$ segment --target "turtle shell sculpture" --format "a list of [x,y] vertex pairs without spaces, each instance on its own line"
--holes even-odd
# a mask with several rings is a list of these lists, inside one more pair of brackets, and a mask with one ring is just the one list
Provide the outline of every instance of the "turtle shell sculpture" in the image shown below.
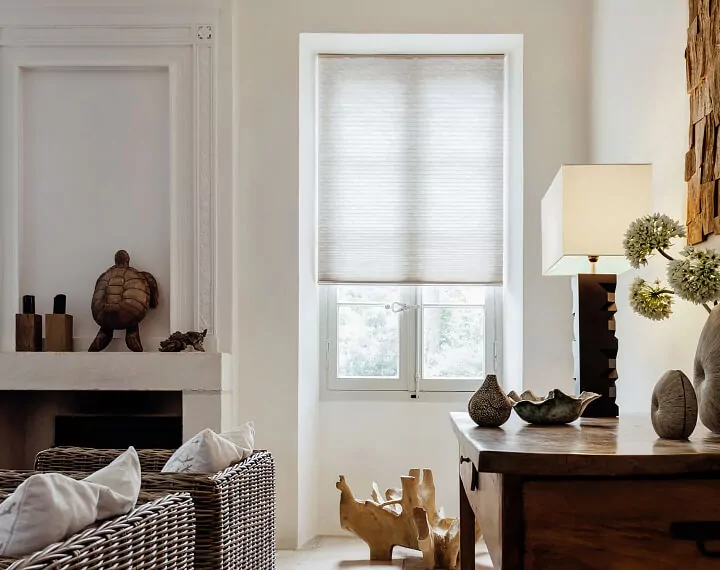
[[158,285],[154,277],[149,272],[141,272],[130,266],[130,256],[124,249],[115,253],[115,264],[99,277],[96,283],[91,306],[93,318],[101,328],[89,349],[90,353],[101,351],[111,343],[114,330],[126,330],[126,344],[133,352],[142,352],[143,348],[139,333],[139,324],[145,317],[149,308],[157,308],[159,297]]

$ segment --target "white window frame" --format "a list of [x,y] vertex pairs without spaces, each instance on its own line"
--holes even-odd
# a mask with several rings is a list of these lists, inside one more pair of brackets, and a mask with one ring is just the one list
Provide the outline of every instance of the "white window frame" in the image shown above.
[[[524,201],[523,146],[524,39],[522,34],[381,34],[359,33],[301,33],[299,40],[299,80],[300,148],[299,165],[301,202],[308,204],[306,226],[316,228],[317,172],[317,130],[316,119],[317,55],[324,53],[339,53],[363,55],[374,55],[391,53],[406,54],[469,55],[504,54],[506,62],[506,116],[504,218],[504,242],[505,264],[502,290],[497,296],[506,300],[509,306],[505,311],[504,302],[496,305],[496,326],[498,343],[497,370],[506,389],[522,390],[523,356],[523,316],[522,305],[524,282],[524,240],[523,205]],[[401,391],[365,391],[345,392],[328,390],[324,361],[326,350],[326,318],[319,320],[320,360],[320,383],[322,398],[333,400],[354,399],[397,400],[405,397]],[[324,286],[318,289],[319,316],[327,317],[327,310]],[[317,259],[309,270],[316,274]],[[429,392],[428,400],[436,401]]]
[[[343,378],[337,376],[337,336],[338,308],[346,303],[337,304],[337,287],[328,285],[320,287],[320,369],[325,388],[331,391],[354,392],[379,391],[394,392],[408,392],[415,397],[431,392],[474,392],[482,379],[434,379],[422,377],[423,305],[420,287],[401,287],[398,302],[408,305],[409,309],[399,313],[399,371],[397,378]],[[502,291],[499,287],[487,287],[484,306],[485,374],[501,374],[502,361],[501,357]],[[474,307],[479,305],[447,305],[455,308]],[[429,307],[442,307],[446,305],[434,304]]]

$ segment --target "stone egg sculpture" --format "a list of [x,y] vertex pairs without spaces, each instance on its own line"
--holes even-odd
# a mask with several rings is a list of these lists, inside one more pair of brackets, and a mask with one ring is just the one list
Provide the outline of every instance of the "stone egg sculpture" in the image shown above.
[[696,426],[698,417],[698,402],[695,391],[689,379],[681,370],[670,370],[663,375],[654,388],[651,404],[651,419],[653,427],[658,436],[665,439],[681,440],[689,438]]

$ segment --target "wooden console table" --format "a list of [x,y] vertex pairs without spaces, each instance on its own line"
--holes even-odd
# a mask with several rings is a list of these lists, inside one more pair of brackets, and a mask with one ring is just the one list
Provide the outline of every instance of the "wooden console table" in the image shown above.
[[474,518],[479,520],[495,570],[701,570],[720,569],[720,438],[699,426],[690,441],[673,441],[658,439],[651,426],[649,415],[625,416],[618,419],[583,419],[567,426],[547,427],[528,425],[515,416],[500,429],[477,428],[466,413],[452,413],[452,421],[460,446],[461,570],[474,569]]

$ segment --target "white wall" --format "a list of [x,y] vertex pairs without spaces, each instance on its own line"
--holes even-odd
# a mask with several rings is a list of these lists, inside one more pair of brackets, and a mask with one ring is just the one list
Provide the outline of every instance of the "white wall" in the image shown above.
[[[594,0],[591,156],[593,162],[604,163],[622,162],[652,163],[654,167],[653,205],[655,210],[685,222],[686,185],[684,181],[684,157],[688,146],[689,100],[686,91],[684,55],[688,17],[687,0],[663,0],[661,9],[656,0]],[[707,315],[703,309],[678,300],[671,319],[660,323],[649,321],[632,313],[627,303],[627,288],[638,272],[631,271],[618,278],[617,336],[619,341],[618,366],[618,402],[621,412],[649,410],[652,388],[667,369],[682,369],[692,378],[692,363],[698,338]],[[648,267],[638,273],[647,279],[665,278],[666,264],[662,259],[653,259]]]
[[[319,417],[319,531],[337,531],[337,495],[333,485],[338,473],[344,473],[359,491],[365,492],[373,475],[384,485],[397,485],[397,477],[413,466],[431,466],[444,476],[438,478],[440,496],[450,512],[456,512],[455,448],[447,416],[449,409],[462,409],[464,405],[410,403],[397,405],[372,403],[322,402],[318,410],[300,391],[309,389],[301,351],[314,350],[304,337],[315,333],[314,325],[304,326],[306,316],[314,309],[312,291],[293,277],[309,278],[308,258],[300,250],[308,246],[300,225],[299,166],[298,42],[301,32],[410,33],[519,33],[525,34],[525,174],[524,299],[523,366],[525,384],[540,391],[555,387],[572,389],[571,324],[571,298],[568,280],[541,277],[539,202],[561,163],[587,161],[588,88],[590,4],[573,0],[452,0],[440,3],[429,0],[353,0],[347,1],[235,0],[234,78],[237,118],[236,142],[235,261],[237,269],[237,318],[235,359],[240,379],[240,414],[257,417],[259,445],[274,450],[278,470],[278,542],[281,547],[292,547],[315,530],[306,527],[314,517],[302,515],[299,496],[310,492],[314,475],[300,472],[318,458],[302,431]],[[407,430],[416,425],[422,435],[408,438]],[[363,446],[378,442],[373,454]]]
[[162,300],[157,309],[150,311],[140,328],[147,345],[152,337],[166,338],[170,331],[169,287],[170,283],[170,174],[169,167],[170,134],[168,71],[162,68],[109,70],[56,69],[30,69],[22,72],[23,105],[23,180],[20,255],[20,293],[36,295],[36,311],[41,314],[51,313],[54,294],[65,293],[68,298],[67,313],[74,315],[74,335],[82,341],[77,350],[85,350],[99,330],[89,310],[97,277],[114,263],[114,252],[124,248],[131,254],[131,266],[152,273],[158,282]]

